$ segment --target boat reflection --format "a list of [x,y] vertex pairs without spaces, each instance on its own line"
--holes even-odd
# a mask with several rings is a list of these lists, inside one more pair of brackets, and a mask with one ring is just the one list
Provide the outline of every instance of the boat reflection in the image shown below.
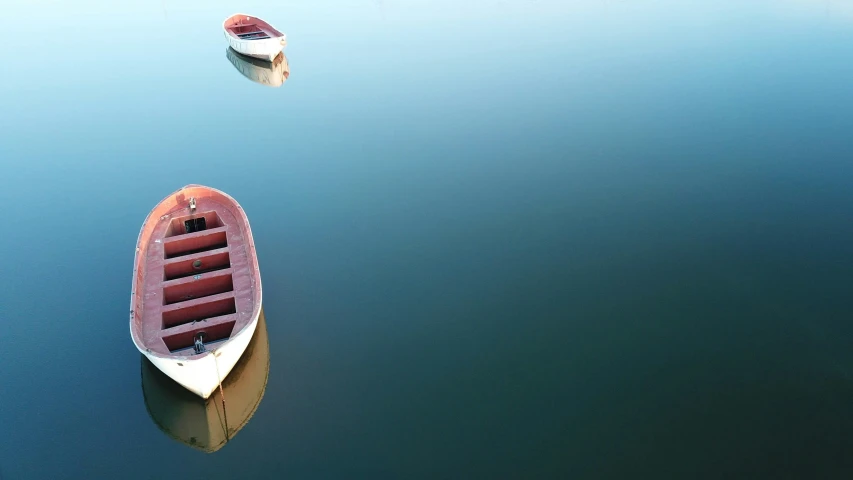
[[237,52],[230,47],[226,47],[226,56],[235,68],[245,77],[254,82],[273,87],[279,87],[286,81],[289,76],[289,65],[286,57],[283,52],[279,53],[271,62],[243,55]]
[[141,371],[143,395],[148,413],[157,426],[169,436],[192,447],[211,453],[221,449],[249,421],[263,398],[269,373],[269,347],[265,317],[262,308],[254,335],[242,356],[222,384],[225,400],[225,411],[223,412],[222,392],[217,391],[206,401],[187,390],[164,374],[147,359],[141,355]]

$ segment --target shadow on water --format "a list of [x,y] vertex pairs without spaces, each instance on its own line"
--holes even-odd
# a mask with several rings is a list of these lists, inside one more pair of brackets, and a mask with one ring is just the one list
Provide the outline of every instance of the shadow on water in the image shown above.
[[272,62],[243,55],[237,52],[230,47],[226,47],[226,57],[232,64],[243,76],[252,81],[260,84],[276,88],[282,86],[289,76],[290,71],[287,59],[283,52],[279,53]]
[[225,400],[226,415],[223,415],[221,395],[218,390],[206,401],[187,390],[164,374],[142,355],[141,358],[141,376],[143,395],[147,411],[156,425],[170,437],[194,448],[210,453],[219,450],[247,424],[259,406],[266,388],[270,365],[269,345],[264,313],[262,308],[254,335],[242,357],[222,384]]

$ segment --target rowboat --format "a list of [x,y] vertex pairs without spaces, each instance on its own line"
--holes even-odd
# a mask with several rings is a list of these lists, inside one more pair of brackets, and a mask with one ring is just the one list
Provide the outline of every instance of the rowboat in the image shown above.
[[244,353],[222,385],[225,401],[221,402],[216,392],[207,400],[200,399],[170,379],[143,356],[141,358],[141,379],[144,402],[149,416],[159,429],[172,439],[204,452],[211,453],[220,449],[236,435],[252,418],[263,398],[268,380],[270,364],[270,355],[265,318],[262,311],[253,337]]
[[289,67],[287,59],[281,51],[270,63],[253,57],[244,56],[233,49],[227,46],[226,51],[226,56],[232,64],[243,76],[252,81],[260,84],[272,87],[280,87],[286,80],[289,76]]
[[254,242],[248,220],[242,208],[233,198],[218,190],[200,185],[188,185],[166,197],[148,215],[139,234],[135,256],[130,314],[130,332],[135,346],[157,368],[190,391],[206,399],[224,380],[245,350],[256,328],[262,304],[262,288]]
[[231,48],[244,55],[271,61],[279,54],[286,45],[286,35],[280,32],[268,23],[259,18],[243,14],[236,14],[227,18],[223,23],[224,35]]

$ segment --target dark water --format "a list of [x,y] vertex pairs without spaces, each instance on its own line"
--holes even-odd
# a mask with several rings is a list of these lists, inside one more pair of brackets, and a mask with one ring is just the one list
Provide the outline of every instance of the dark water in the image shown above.
[[[326,2],[172,2],[26,3],[4,6],[3,73],[0,78],[0,199],[4,227],[0,236],[0,478],[665,478],[851,478],[853,463],[853,8],[841,1],[659,2],[517,0]],[[232,194],[249,213],[260,258],[269,349],[268,381],[253,416],[226,445],[210,455],[173,439],[150,417],[143,392],[145,368],[129,336],[127,321],[134,245],[143,218],[163,196],[188,183],[208,184]],[[259,14],[288,34],[289,79],[278,89],[244,79],[226,56],[220,22],[235,10]]]

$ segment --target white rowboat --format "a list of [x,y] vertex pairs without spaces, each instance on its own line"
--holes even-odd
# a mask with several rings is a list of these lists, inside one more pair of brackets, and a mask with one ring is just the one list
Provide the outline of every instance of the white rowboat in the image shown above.
[[245,350],[256,328],[262,304],[262,287],[253,238],[246,214],[236,200],[219,190],[199,185],[189,185],[168,196],[154,208],[144,222],[138,238],[135,258],[130,317],[130,330],[134,344],[157,368],[192,392],[207,399],[228,375]]
[[243,14],[235,14],[226,19],[223,23],[223,29],[226,40],[231,48],[243,55],[262,59],[272,62],[286,45],[286,35],[277,30],[273,26],[259,18]]

